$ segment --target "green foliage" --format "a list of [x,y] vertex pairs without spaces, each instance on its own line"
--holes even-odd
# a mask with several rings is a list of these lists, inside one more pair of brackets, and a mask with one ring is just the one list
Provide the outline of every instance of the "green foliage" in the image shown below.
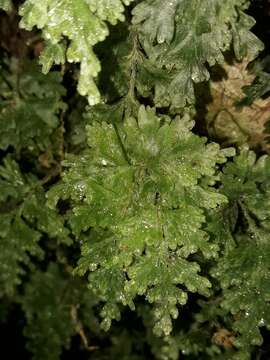
[[84,296],[83,290],[77,282],[70,278],[59,269],[56,264],[50,264],[46,272],[35,272],[25,289],[25,293],[21,301],[22,308],[25,313],[27,324],[24,331],[25,335],[29,338],[29,349],[33,354],[33,359],[45,360],[50,360],[59,359],[62,347],[69,348],[71,336],[76,333],[76,324],[72,315],[82,297]]
[[[107,303],[101,312],[104,319],[103,327],[108,328],[111,319],[120,317],[116,306],[120,302],[134,308],[133,299],[138,295],[145,295],[148,301],[155,304],[156,332],[168,334],[171,330],[171,319],[178,316],[177,303],[184,305],[187,300],[186,291],[197,292],[207,296],[210,285],[209,280],[199,275],[200,267],[198,263],[186,261],[189,255],[201,251],[206,259],[216,255],[217,245],[208,242],[207,235],[201,228],[205,220],[203,209],[214,208],[226,201],[225,197],[217,193],[213,187],[217,178],[216,163],[224,163],[226,152],[220,150],[216,144],[205,145],[205,140],[194,135],[190,131],[192,124],[187,118],[171,120],[167,117],[157,118],[152,110],[141,107],[137,119],[127,119],[123,126],[96,123],[87,127],[89,149],[81,156],[69,156],[64,163],[68,170],[63,177],[63,183],[51,189],[48,195],[49,205],[56,204],[59,198],[72,200],[73,209],[69,220],[74,234],[78,237],[91,228],[99,229],[98,233],[91,232],[84,242],[77,272],[82,275],[89,271],[89,286]],[[179,289],[180,284],[185,288]]]
[[219,278],[223,292],[221,306],[233,315],[235,319],[232,326],[234,331],[240,334],[235,345],[246,350],[251,345],[259,345],[263,342],[258,328],[264,326],[270,328],[269,307],[270,290],[269,285],[269,237],[270,221],[269,206],[270,202],[269,193],[270,159],[267,155],[262,157],[257,161],[254,153],[244,149],[233,163],[228,164],[224,171],[222,191],[227,195],[231,202],[236,202],[242,214],[243,227],[237,235],[235,248],[228,252],[225,257],[221,259],[214,274]]
[[144,72],[144,90],[155,87],[155,102],[159,107],[170,106],[178,108],[194,101],[194,91],[193,84],[210,79],[206,64],[212,65],[224,62],[223,54],[232,44],[237,60],[246,56],[254,58],[264,45],[249,31],[254,24],[254,20],[242,11],[247,8],[247,2],[240,0],[228,0],[220,2],[219,0],[210,0],[204,1],[203,6],[199,0],[176,0],[165,2],[161,0],[154,0],[150,1],[142,1],[133,11],[133,23],[139,27],[140,41],[148,58],[143,66]]
[[237,338],[235,345],[247,351],[247,348],[253,345],[262,345],[262,338],[258,327],[270,327],[269,308],[269,277],[270,275],[268,267],[269,261],[269,244],[265,245],[261,245],[253,244],[250,238],[246,236],[241,239],[241,242],[237,248],[228,253],[226,257],[220,262],[216,273],[220,280],[224,295],[221,304],[222,307],[233,315],[235,319],[232,325],[233,330],[240,334]]
[[65,105],[62,99],[66,92],[65,88],[61,84],[61,75],[57,72],[52,72],[46,76],[40,73],[38,66],[34,63],[29,62],[23,63],[14,58],[10,60],[6,58],[1,62],[0,87],[1,94],[0,105],[0,125],[2,130],[0,136],[0,149],[5,150],[11,145],[19,154],[22,149],[35,153],[38,152],[43,152],[52,146],[52,134],[59,125],[59,113],[65,109]]
[[119,20],[124,21],[123,13],[124,9],[123,4],[127,5],[133,0],[104,0],[100,1],[94,0],[63,0],[59,1],[51,0],[47,0],[39,4],[33,0],[26,0],[19,10],[22,17],[21,26],[30,31],[34,26],[42,30],[43,36],[46,41],[46,46],[41,55],[40,61],[43,67],[43,72],[46,74],[50,69],[53,64],[63,64],[67,61],[71,63],[81,62],[78,86],[78,90],[81,95],[87,95],[90,106],[100,101],[100,94],[95,84],[94,79],[100,71],[100,64],[93,50],[93,46],[99,42],[104,40],[108,33],[108,27],[105,21],[114,25]]
[[30,338],[29,346],[34,355],[33,359],[58,359],[61,352],[61,348],[62,344],[68,347],[70,339],[74,332],[72,321],[70,314],[74,289],[70,290],[67,281],[63,281],[59,270],[55,265],[51,265],[46,273],[36,272],[33,276],[30,283],[25,290],[25,294],[22,301],[22,307],[26,315],[27,325],[25,329],[25,335]]
[[0,0],[0,9],[3,9],[5,11],[10,11],[12,9],[12,5],[11,0]]
[[45,195],[40,184],[33,175],[22,174],[17,163],[9,157],[5,157],[3,165],[0,168],[0,221],[1,225],[0,236],[0,271],[1,295],[5,294],[13,294],[16,286],[21,283],[21,277],[25,272],[25,266],[32,267],[31,256],[42,258],[45,255],[39,243],[44,233],[60,242],[69,243],[68,232],[63,226],[62,220],[54,211],[44,207],[45,201]]
[[[220,230],[223,222],[223,241],[227,240],[220,247],[222,254],[217,263],[211,270],[211,275],[218,281],[215,285],[218,295],[213,292],[208,301],[199,301],[200,311],[195,314],[192,322],[187,332],[181,331],[173,340],[177,342],[177,348],[186,354],[191,354],[201,357],[206,352],[210,358],[246,360],[251,358],[254,345],[260,346],[263,340],[260,331],[261,327],[270,328],[269,319],[269,209],[269,156],[264,156],[256,161],[255,153],[243,148],[239,155],[235,157],[233,162],[227,163],[223,171],[221,190],[228,197],[229,203],[223,210],[222,219],[216,219],[216,227]],[[234,226],[228,222],[224,224],[224,215],[234,218]],[[233,236],[233,241],[229,241],[228,232]],[[213,233],[214,221],[209,230]],[[225,354],[220,346],[227,350]]]
[[244,87],[244,91],[246,96],[240,103],[241,104],[248,105],[252,104],[255,100],[268,94],[270,90],[270,73],[269,75],[270,58],[267,56],[266,58],[259,62],[255,62],[253,65],[251,70],[256,76],[252,84]]
[[[0,184],[1,190],[1,244],[1,263],[1,293],[11,293],[14,291],[14,287],[20,282],[20,275],[24,273],[23,269],[20,265],[20,263],[24,263],[28,264],[30,259],[28,254],[42,256],[42,251],[38,245],[38,241],[40,238],[40,233],[28,226],[21,216],[21,209],[16,208],[24,198],[30,191],[31,187],[27,178],[25,179],[20,172],[18,165],[10,159],[6,159],[3,166],[0,167],[1,180]],[[10,200],[10,209],[7,213],[4,212],[5,208],[3,204],[6,200]]]
[[[250,74],[248,65],[264,46],[250,30],[256,22],[246,11],[250,2],[245,0],[170,0],[66,0],[22,1],[18,2],[0,1],[0,8],[8,12],[0,15],[0,91],[0,334],[5,346],[9,332],[1,333],[2,325],[11,324],[13,335],[19,328],[29,358],[36,360],[58,360],[67,356],[99,360],[124,359],[129,360],[150,359],[165,360],[192,359],[247,360],[269,357],[270,351],[267,344],[270,328],[270,246],[270,159],[267,154],[267,122],[270,118],[268,102],[262,99],[269,93],[268,59],[255,61]],[[225,136],[221,139],[213,129],[217,126]],[[43,69],[37,66],[38,57]]]

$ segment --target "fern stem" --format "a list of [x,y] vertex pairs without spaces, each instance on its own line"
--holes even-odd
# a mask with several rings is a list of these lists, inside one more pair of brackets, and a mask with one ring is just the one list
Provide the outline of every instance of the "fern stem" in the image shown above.
[[117,126],[114,122],[113,125],[115,132],[117,136],[118,141],[120,145],[121,149],[125,159],[130,166],[131,164],[131,162],[128,155],[123,143],[123,142],[119,133],[119,131]]

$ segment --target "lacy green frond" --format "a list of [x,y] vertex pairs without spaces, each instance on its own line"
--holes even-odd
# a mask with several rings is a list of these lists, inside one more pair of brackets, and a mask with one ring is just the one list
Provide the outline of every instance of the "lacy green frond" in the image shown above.
[[1,214],[0,223],[1,227],[0,236],[0,272],[1,270],[0,281],[1,286],[0,297],[5,294],[12,295],[14,292],[16,286],[21,283],[21,276],[26,273],[22,264],[29,265],[31,264],[29,255],[41,257],[43,253],[41,249],[38,245],[41,235],[40,233],[28,226],[28,224],[20,217],[7,214]]
[[270,307],[269,303],[270,297],[269,279],[270,279],[269,263],[270,249],[269,244],[256,244],[253,239],[247,236],[243,236],[240,240],[241,244],[227,254],[225,258],[220,261],[214,275],[220,279],[223,295],[221,302],[221,306],[229,313],[231,313],[233,318],[232,325],[234,331],[238,334],[234,343],[235,346],[244,349],[255,345],[259,345],[263,342],[259,327],[265,327],[270,328]]
[[11,11],[12,9],[12,4],[11,0],[0,0],[0,9],[2,9],[7,12]]
[[3,165],[0,168],[0,210],[1,214],[0,219],[1,224],[0,237],[0,276],[1,290],[0,295],[7,294],[12,294],[16,285],[20,284],[20,276],[25,272],[21,264],[29,265],[30,261],[29,254],[36,256],[42,256],[43,253],[38,244],[41,234],[30,226],[25,221],[22,217],[20,212],[20,208],[17,207],[27,195],[31,188],[31,183],[21,173],[18,164],[10,158],[6,158]]
[[59,125],[58,114],[65,109],[65,105],[62,99],[66,92],[65,88],[61,84],[62,79],[59,72],[52,72],[46,76],[41,73],[35,63],[19,63],[17,59],[12,59],[9,65],[5,64],[1,69],[0,78],[0,88],[2,96],[0,100],[0,125],[2,130],[0,136],[0,149],[5,150],[10,146],[14,148],[18,153],[23,149],[35,154],[49,149],[52,145],[51,135]]
[[255,153],[244,148],[232,163],[226,165],[221,178],[222,184],[221,190],[228,198],[231,204],[236,203],[239,209],[236,219],[242,226],[237,228],[235,245],[219,261],[212,274],[220,281],[222,292],[221,307],[231,314],[231,325],[236,335],[234,345],[246,353],[245,359],[249,359],[250,347],[263,343],[259,328],[264,327],[270,328],[269,306],[270,294],[269,281],[270,277],[269,264],[269,256],[270,252],[269,243],[270,216],[269,211],[270,200],[269,195],[270,160],[269,156],[261,156],[257,161]]
[[74,279],[67,277],[56,264],[49,264],[47,271],[45,272],[38,271],[33,274],[25,289],[24,293],[20,298],[21,305],[26,317],[26,324],[24,328],[24,333],[28,340],[27,346],[33,355],[33,360],[58,360],[64,348],[69,348],[72,335],[76,334],[77,319],[74,319],[74,312],[78,308],[78,304],[84,295],[83,289]]
[[[120,126],[103,123],[94,123],[87,127],[89,149],[81,156],[68,156],[63,165],[68,169],[63,176],[63,181],[48,192],[48,205],[54,207],[59,198],[70,199],[72,208],[69,218],[70,225],[75,235],[83,241],[81,258],[76,271],[81,275],[89,273],[89,284],[106,304],[102,312],[107,329],[110,324],[110,319],[119,318],[118,304],[122,302],[133,308],[133,300],[137,295],[143,295],[155,305],[156,332],[168,334],[171,330],[171,317],[176,318],[178,314],[177,305],[186,303],[188,291],[207,295],[211,285],[208,279],[200,275],[200,264],[188,260],[189,255],[200,252],[207,258],[216,256],[219,247],[208,241],[208,234],[201,228],[205,220],[204,209],[214,209],[219,205],[226,202],[226,198],[215,190],[213,186],[218,178],[216,164],[225,162],[228,151],[221,151],[217,144],[205,144],[206,140],[195,135],[190,130],[193,124],[188,118],[170,120],[168,117],[158,118],[152,110],[141,107],[137,119],[129,118]],[[93,232],[91,228],[101,229]]]
[[58,360],[76,356],[97,360],[179,360],[245,360],[269,358],[270,302],[270,157],[265,155],[269,149],[269,62],[267,45],[263,59],[257,54],[264,46],[255,34],[265,40],[265,27],[255,23],[252,14],[259,20],[266,7],[247,0],[0,0],[0,326],[2,353],[37,360]]
[[[169,335],[172,330],[172,320],[178,317],[178,305],[185,305],[187,301],[187,290],[191,292],[197,292],[205,296],[209,295],[208,288],[212,286],[209,280],[199,275],[200,269],[199,265],[181,258],[180,254],[174,254],[166,249],[157,249],[149,247],[145,256],[140,259],[134,264],[130,266],[128,273],[130,280],[125,287],[126,292],[131,298],[135,298],[136,294],[141,295],[146,295],[146,298],[149,302],[154,304],[154,315],[155,323],[154,330],[155,334],[160,335],[164,334]],[[185,290],[179,288],[179,285],[185,287]]]
[[269,93],[270,89],[270,74],[266,72],[261,72],[256,78],[253,83],[249,86],[244,87],[243,91],[244,90],[246,97],[244,98],[242,103],[250,105],[257,99],[264,96],[264,95]]
[[145,0],[138,4],[133,11],[133,21],[140,34],[140,40],[148,59],[144,66],[145,77],[148,73],[145,82],[145,86],[154,88],[157,105],[161,107],[165,106],[180,107],[194,102],[194,91],[193,84],[204,81],[209,79],[209,73],[206,65],[220,64],[224,61],[223,52],[229,49],[232,44],[237,60],[245,57],[254,58],[263,47],[262,42],[249,31],[254,24],[254,19],[243,12],[248,6],[248,1],[236,0],[226,0],[221,2],[217,0],[208,0],[203,2],[196,0],[175,0],[165,2],[161,0]]
[[256,242],[260,243],[260,242],[264,243],[268,241],[268,232],[270,228],[270,216],[269,212],[270,200],[270,190],[269,186],[270,174],[270,159],[268,155],[261,156],[257,161],[255,153],[247,149],[243,149],[240,154],[236,157],[232,163],[228,163],[224,170],[224,173],[221,180],[222,184],[221,190],[228,198],[232,203],[236,203],[240,208],[246,223],[249,233],[253,235]]
[[100,71],[100,63],[93,50],[93,46],[105,39],[109,32],[106,21],[114,25],[119,20],[124,21],[124,5],[129,5],[133,0],[62,0],[58,1],[54,0],[46,0],[41,3],[33,0],[26,0],[20,8],[20,15],[22,16],[21,25],[25,29],[30,30],[35,26],[42,31],[43,36],[46,41],[46,47],[40,59],[43,68],[43,72],[47,73],[53,64],[64,64],[66,60],[71,63],[80,63],[80,73],[78,83],[78,90],[81,95],[86,95],[91,105],[98,103],[100,100],[100,95],[95,83],[94,79]]
[[242,87],[245,94],[245,97],[240,101],[240,105],[251,105],[255,100],[264,96],[268,94],[270,90],[270,73],[269,75],[270,67],[270,57],[268,56],[263,59],[254,63],[251,69],[251,73],[255,75],[255,77],[252,84]]
[[160,44],[165,42],[170,43],[175,35],[175,26],[177,9],[182,1],[177,0],[173,0],[165,3],[159,0],[151,0],[149,1],[142,1],[133,11],[133,23],[136,24],[142,23],[141,31],[146,35],[153,44],[156,40]]
[[33,176],[22,175],[18,165],[11,157],[6,157],[0,167],[0,262],[0,282],[1,286],[0,297],[4,294],[12,295],[17,285],[21,283],[21,276],[26,273],[26,269],[33,268],[32,258],[42,258],[44,253],[39,244],[39,241],[45,234],[59,243],[70,244],[69,233],[64,227],[63,221],[55,211],[46,207],[44,192],[36,178]]

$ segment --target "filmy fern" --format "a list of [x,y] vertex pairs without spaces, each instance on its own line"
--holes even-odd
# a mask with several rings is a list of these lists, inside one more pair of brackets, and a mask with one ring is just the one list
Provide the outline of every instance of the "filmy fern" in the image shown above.
[[69,245],[68,230],[63,227],[62,219],[53,211],[44,207],[45,199],[44,191],[41,185],[33,175],[22,174],[17,163],[9,157],[4,159],[4,163],[0,168],[0,184],[1,234],[0,250],[1,263],[0,267],[1,271],[1,295],[4,293],[13,293],[15,286],[21,282],[21,275],[25,273],[24,266],[21,264],[32,266],[29,255],[34,256],[43,257],[43,252],[39,244],[43,234],[46,234],[59,243],[64,242]]
[[20,9],[20,15],[22,16],[21,25],[24,29],[31,30],[35,25],[38,29],[42,29],[43,36],[46,41],[46,46],[40,58],[44,73],[48,72],[53,64],[63,64],[67,61],[73,63],[81,62],[78,89],[80,95],[87,95],[89,103],[92,105],[100,101],[100,96],[95,84],[94,79],[98,74],[100,70],[100,64],[93,50],[93,46],[104,39],[108,34],[108,29],[106,21],[114,25],[119,20],[123,21],[124,4],[127,5],[133,0],[117,0],[111,1],[105,0],[101,1],[93,0],[62,0],[60,1],[50,0],[40,3],[33,0],[27,0]]
[[3,59],[1,66],[0,85],[2,97],[0,101],[0,125],[2,129],[0,137],[0,149],[5,150],[10,146],[14,148],[18,154],[23,150],[30,152],[37,153],[44,152],[52,146],[52,137],[53,133],[59,125],[59,119],[58,115],[65,109],[65,105],[62,99],[66,92],[65,88],[61,84],[61,75],[57,72],[52,72],[46,76],[41,73],[36,63],[28,62],[21,64],[18,60],[12,59],[7,65],[7,59]]
[[247,56],[252,58],[262,49],[263,45],[249,30],[254,24],[253,19],[243,12],[247,6],[247,2],[242,0],[226,1],[221,2],[217,0],[205,1],[202,6],[201,1],[174,0],[170,1],[154,0],[152,1],[142,1],[133,11],[133,23],[138,26],[140,40],[148,59],[144,66],[144,72],[150,74],[145,79],[145,87],[153,86],[155,90],[155,101],[158,106],[170,106],[178,108],[188,103],[194,103],[194,92],[193,83],[209,80],[209,73],[206,66],[206,62],[211,66],[216,63],[220,64],[224,62],[223,54],[232,44],[237,60]]
[[[261,152],[267,150],[267,122],[270,117],[267,101],[263,100],[263,120],[258,132],[249,121],[258,121],[257,99],[268,95],[267,60],[255,62],[251,76],[248,65],[265,46],[251,31],[256,21],[246,12],[250,2],[245,0],[137,0],[26,0],[18,2],[0,0],[0,18],[12,27],[9,32],[0,27],[0,323],[8,323],[10,314],[15,314],[31,359],[58,360],[65,357],[69,348],[84,352],[82,357],[98,360],[124,359],[222,359],[249,360],[263,353],[270,328],[269,305],[270,297],[269,248],[270,212],[270,157]],[[237,138],[230,123],[218,118],[220,112],[233,115],[236,124],[248,124],[249,134]],[[12,50],[25,39],[24,52]],[[217,68],[227,71],[227,76],[215,77]],[[223,137],[210,130],[218,124]],[[1,42],[2,33],[9,38]]]
[[258,328],[264,326],[270,327],[269,310],[269,267],[268,263],[269,255],[269,228],[270,224],[269,211],[269,194],[270,158],[266,155],[256,161],[255,153],[243,150],[233,163],[227,165],[224,171],[223,182],[223,190],[232,202],[236,202],[242,214],[244,222],[242,230],[236,236],[236,247],[230,251],[226,255],[219,263],[215,273],[220,280],[224,295],[221,306],[232,313],[236,318],[233,324],[233,329],[241,334],[235,345],[246,349],[251,345],[261,345],[262,339]]
[[189,255],[201,251],[205,257],[216,256],[217,246],[208,242],[207,235],[201,228],[205,220],[203,210],[216,207],[226,201],[225,197],[217,193],[213,187],[217,178],[216,163],[224,163],[226,152],[220,150],[217,144],[205,145],[205,140],[193,135],[190,130],[193,124],[187,119],[156,118],[153,111],[142,107],[139,112],[138,119],[130,118],[122,126],[107,124],[94,124],[87,127],[89,150],[79,157],[69,156],[64,164],[69,169],[63,178],[63,183],[56,186],[48,194],[49,204],[55,204],[59,198],[72,200],[73,210],[69,220],[74,233],[79,238],[85,238],[84,232],[95,227],[99,233],[90,232],[89,237],[83,240],[82,255],[76,271],[82,275],[90,271],[89,286],[94,289],[105,303],[102,313],[105,328],[111,319],[120,317],[116,304],[120,302],[134,308],[133,300],[136,295],[145,295],[150,302],[155,304],[156,331],[168,334],[171,330],[171,316],[175,319],[178,315],[176,303],[185,304],[187,300],[187,291],[198,292],[207,296],[210,285],[209,280],[199,275],[200,268],[198,263],[186,261]]

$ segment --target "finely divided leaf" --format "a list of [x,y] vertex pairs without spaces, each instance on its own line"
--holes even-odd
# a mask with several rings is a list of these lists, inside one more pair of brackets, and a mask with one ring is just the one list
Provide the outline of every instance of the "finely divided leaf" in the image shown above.
[[67,168],[61,183],[48,192],[48,204],[53,207],[59,198],[70,199],[72,211],[69,215],[69,221],[75,235],[83,242],[82,255],[78,264],[77,273],[82,274],[89,273],[89,284],[106,304],[102,312],[106,329],[112,319],[119,318],[119,303],[128,304],[132,309],[136,294],[143,295],[154,304],[156,317],[156,332],[169,334],[171,327],[171,317],[177,317],[177,304],[185,304],[188,291],[207,295],[211,285],[208,279],[200,275],[200,267],[198,263],[188,260],[189,255],[201,252],[205,258],[216,256],[218,247],[208,241],[208,235],[202,228],[205,221],[204,210],[216,207],[226,201],[225,197],[217,193],[212,186],[217,179],[216,164],[225,162],[225,155],[216,144],[205,144],[205,140],[191,133],[192,122],[187,118],[181,119],[158,118],[152,110],[141,107],[137,119],[127,118],[123,125],[100,124],[94,123],[87,128],[89,149],[81,156],[68,156],[64,164]]
[[64,64],[66,60],[72,63],[80,63],[80,71],[78,85],[78,90],[81,95],[86,95],[91,105],[98,103],[100,100],[100,95],[95,83],[94,79],[98,74],[100,70],[100,63],[93,50],[93,46],[99,42],[104,40],[108,33],[108,27],[104,20],[114,24],[119,20],[123,21],[124,4],[127,5],[132,1],[108,0],[99,1],[91,0],[46,0],[41,3],[33,0],[26,0],[19,10],[22,17],[21,26],[29,31],[35,26],[41,30],[46,41],[46,47],[40,59],[43,66],[43,71],[48,72],[53,63],[60,64]]
[[0,125],[2,130],[0,136],[0,149],[5,150],[10,146],[14,148],[18,154],[22,150],[27,150],[33,153],[38,153],[48,151],[52,148],[52,140],[51,136],[59,124],[58,116],[66,107],[62,99],[66,92],[65,88],[61,84],[62,79],[60,73],[56,72],[52,72],[46,76],[39,72],[36,62],[29,62],[21,63],[17,60],[13,58],[7,66],[3,66],[0,83],[0,87],[3,97],[0,101]]
[[21,283],[21,276],[25,274],[29,269],[34,269],[33,258],[43,258],[44,252],[40,245],[40,239],[46,235],[47,241],[52,238],[52,242],[70,244],[69,232],[64,226],[63,219],[53,210],[45,206],[45,200],[44,191],[35,177],[31,176],[23,175],[17,163],[10,157],[6,157],[0,167],[0,285],[1,289],[0,294],[13,295],[16,286]]
[[247,56],[254,58],[264,45],[249,30],[254,24],[254,20],[242,11],[247,8],[247,3],[240,0],[207,0],[203,2],[196,0],[174,0],[165,2],[160,0],[145,0],[137,5],[133,11],[133,22],[136,26],[140,34],[140,41],[146,53],[148,60],[143,66],[146,74],[145,87],[154,87],[158,107],[170,105],[175,108],[194,102],[194,95],[193,84],[210,79],[206,64],[212,65],[223,62],[223,52],[229,49],[233,45],[237,60]]

